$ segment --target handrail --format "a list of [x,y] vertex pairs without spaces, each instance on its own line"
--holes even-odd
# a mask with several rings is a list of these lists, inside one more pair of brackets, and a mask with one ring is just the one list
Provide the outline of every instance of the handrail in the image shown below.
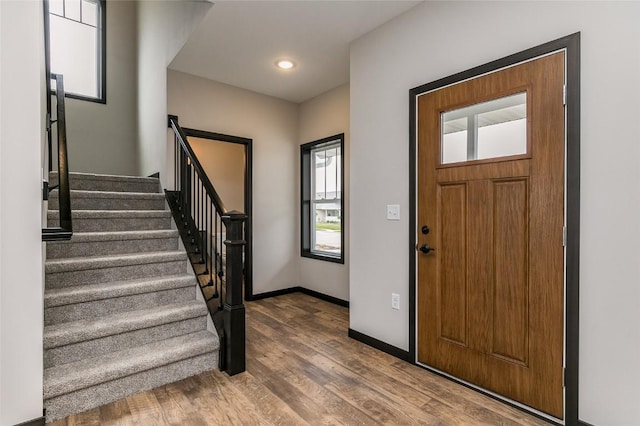
[[202,181],[203,185],[211,197],[218,211],[223,214],[227,214],[229,212],[224,205],[224,204],[208,177],[201,164],[187,141],[187,137],[183,130],[177,122],[177,117],[173,116],[169,116],[169,122],[185,152],[186,152],[190,160],[194,166]]
[[[52,172],[51,150],[52,152],[51,137],[51,127],[53,123],[57,125],[58,178],[59,222],[60,227],[48,227],[42,229],[42,241],[59,241],[71,239],[73,233],[71,207],[68,163],[66,125],[65,99],[64,82],[63,75],[50,73],[50,79],[56,81],[56,119],[52,120],[50,116],[47,117],[48,145],[49,167],[48,173]],[[44,195],[48,200],[49,187],[46,181]]]
[[245,341],[245,309],[243,303],[245,228],[247,217],[244,213],[227,209],[196,156],[176,116],[169,116],[169,127],[173,129],[175,145],[174,182],[174,190],[166,190],[167,199],[191,263],[198,278],[198,283],[220,337],[220,369],[232,375],[245,371],[246,360]]

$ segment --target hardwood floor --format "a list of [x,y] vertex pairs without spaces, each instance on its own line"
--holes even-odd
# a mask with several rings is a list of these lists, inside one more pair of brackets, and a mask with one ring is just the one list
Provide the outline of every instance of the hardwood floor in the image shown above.
[[347,337],[349,310],[300,293],[288,295],[247,303],[247,372],[231,377],[218,371],[207,373],[120,400],[108,405],[52,423],[56,426],[87,425],[317,425],[322,424],[361,425],[385,424],[398,425],[543,425],[547,423]]

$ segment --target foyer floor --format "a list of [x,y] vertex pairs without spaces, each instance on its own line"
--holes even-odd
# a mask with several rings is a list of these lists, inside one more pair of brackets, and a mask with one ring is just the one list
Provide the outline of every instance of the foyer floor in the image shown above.
[[392,425],[543,425],[547,423],[356,341],[347,337],[348,309],[299,293],[247,303],[247,371],[234,377],[218,372],[205,373],[182,381],[123,399],[102,407],[52,423],[56,426],[91,425],[309,425],[328,424],[357,425],[387,424]]

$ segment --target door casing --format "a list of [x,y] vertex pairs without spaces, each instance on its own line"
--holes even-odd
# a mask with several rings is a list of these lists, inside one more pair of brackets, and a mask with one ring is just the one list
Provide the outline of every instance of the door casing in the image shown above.
[[578,412],[579,310],[579,266],[580,170],[580,33],[575,33],[567,36],[485,64],[414,88],[410,90],[410,138],[409,155],[410,171],[409,270],[409,361],[416,364],[417,346],[416,308],[417,276],[416,264],[417,220],[417,101],[420,95],[447,86],[505,68],[555,52],[564,50],[566,59],[566,106],[565,110],[566,126],[565,151],[566,170],[565,181],[565,204],[566,226],[565,261],[566,274],[565,279],[565,415],[564,425],[579,425]]
[[252,211],[253,204],[252,187],[252,139],[212,132],[188,128],[183,128],[184,132],[187,137],[194,137],[221,142],[239,144],[245,146],[244,198],[245,214],[248,216],[245,224],[245,237],[246,243],[244,247],[245,253],[244,289],[245,299],[249,301],[253,293],[253,263],[252,250],[253,246],[252,229],[253,218]]

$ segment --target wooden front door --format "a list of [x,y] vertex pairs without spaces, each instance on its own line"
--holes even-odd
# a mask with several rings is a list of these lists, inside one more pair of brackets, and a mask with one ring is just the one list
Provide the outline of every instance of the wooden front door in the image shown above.
[[419,362],[558,418],[563,418],[564,276],[563,226],[564,222],[564,52],[559,52],[424,94],[418,98],[418,197],[417,202],[418,240],[418,355]]

